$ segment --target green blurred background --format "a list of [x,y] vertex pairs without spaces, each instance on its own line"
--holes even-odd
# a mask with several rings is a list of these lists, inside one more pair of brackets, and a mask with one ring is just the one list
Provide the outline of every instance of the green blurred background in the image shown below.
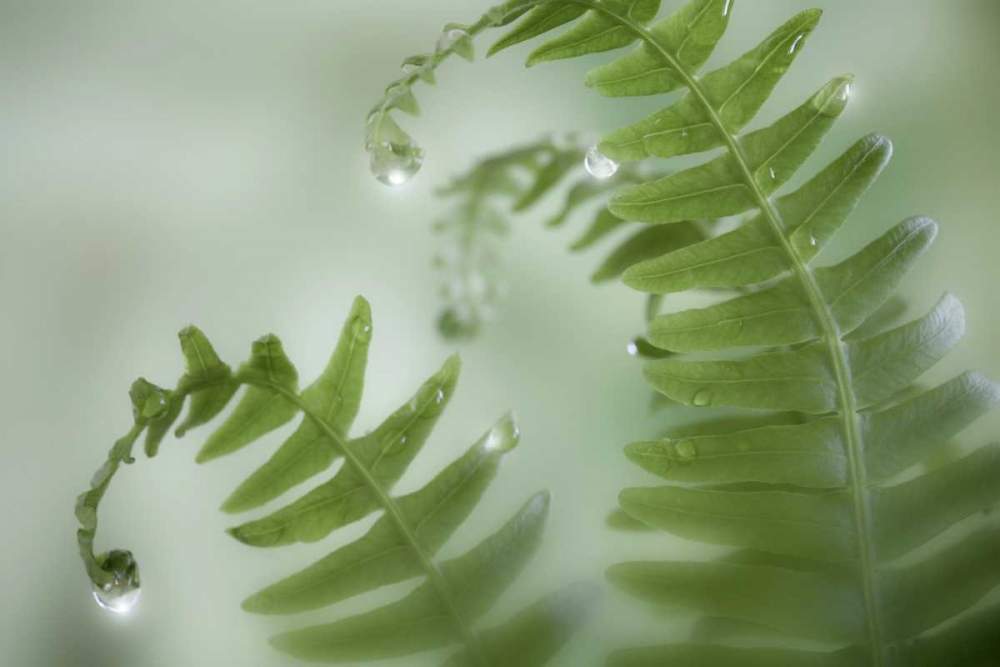
[[[659,99],[607,101],[584,89],[583,74],[603,57],[521,70],[527,48],[472,66],[456,60],[441,67],[438,88],[418,87],[424,117],[403,121],[429,153],[424,169],[410,185],[388,190],[369,175],[361,140],[366,112],[406,56],[431,48],[443,22],[474,19],[487,5],[466,0],[140,1],[6,0],[0,4],[0,290],[6,338],[0,352],[3,439],[0,469],[3,547],[0,554],[0,666],[287,665],[265,644],[275,620],[244,615],[238,604],[245,595],[326,553],[359,528],[317,544],[272,551],[251,551],[221,533],[233,521],[214,509],[284,434],[203,468],[191,462],[204,432],[166,443],[159,458],[126,469],[105,499],[99,545],[133,549],[143,569],[144,594],[136,614],[113,619],[96,608],[76,552],[73,501],[131,417],[125,390],[137,375],[171,385],[183,368],[173,333],[191,321],[206,330],[230,363],[244,358],[255,336],[277,332],[306,378],[323,366],[355,293],[372,300],[376,323],[367,394],[357,428],[368,428],[405,398],[451,351],[432,326],[439,307],[430,222],[441,209],[431,190],[484,153],[535,138],[549,129],[611,130],[664,104]],[[510,292],[498,322],[466,350],[463,381],[446,419],[398,490],[418,487],[510,407],[519,411],[524,438],[476,515],[445,550],[451,555],[499,525],[533,491],[548,486],[555,500],[547,542],[516,590],[501,603],[500,615],[532,595],[570,581],[599,578],[606,565],[630,556],[686,556],[701,548],[668,537],[618,537],[602,526],[621,486],[650,480],[624,461],[622,444],[660,431],[677,414],[649,415],[649,394],[624,344],[640,327],[640,298],[619,286],[592,288],[585,279],[599,258],[567,255],[568,234],[542,231],[538,214],[517,224],[508,255]],[[928,214],[942,222],[942,235],[903,289],[915,313],[927,310],[946,289],[956,294],[969,310],[969,333],[963,346],[930,375],[939,380],[974,366],[1000,379],[998,284],[1000,137],[995,118],[1000,98],[1000,4],[993,0],[830,0],[822,25],[759,119],[768,123],[839,73],[857,74],[852,107],[806,171],[814,171],[865,133],[878,130],[894,138],[897,158],[824,259],[836,259],[910,214]],[[562,655],[559,665],[594,665],[609,643],[679,636],[687,626],[674,618],[649,618],[634,605],[610,595],[591,630]],[[742,0],[713,63],[725,63],[808,3],[804,0]],[[968,431],[967,441],[984,442],[1000,424],[995,416]],[[329,619],[359,607],[348,603],[318,615]]]

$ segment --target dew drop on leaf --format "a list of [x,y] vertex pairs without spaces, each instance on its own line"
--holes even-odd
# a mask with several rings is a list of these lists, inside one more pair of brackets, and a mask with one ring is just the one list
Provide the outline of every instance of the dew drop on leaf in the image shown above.
[[722,17],[728,17],[730,13],[732,5],[732,0],[726,0],[723,7],[722,12]]
[[114,550],[98,557],[100,568],[112,576],[112,580],[104,584],[92,583],[93,596],[98,605],[104,610],[117,614],[127,614],[136,606],[141,592],[138,566],[130,551]]
[[701,389],[694,394],[691,401],[694,406],[701,407],[706,407],[711,405],[712,401],[712,394],[710,389]]
[[592,146],[586,153],[584,163],[585,167],[589,174],[595,178],[603,180],[609,178],[615,174],[619,167],[618,163],[599,152],[596,146]]
[[373,174],[380,182],[390,186],[402,185],[411,179],[420,169],[423,163],[424,153],[415,143],[401,144],[390,142],[383,142],[370,147],[370,167]]
[[484,451],[489,452],[500,450],[506,452],[513,448],[516,444],[520,436],[520,434],[515,415],[512,413],[491,428],[486,437],[483,446]]
[[810,246],[814,248],[818,246],[818,242],[815,236],[811,234],[810,233],[808,240]]
[[678,457],[684,459],[694,459],[697,455],[697,450],[695,444],[688,440],[684,440],[676,443],[674,447]]

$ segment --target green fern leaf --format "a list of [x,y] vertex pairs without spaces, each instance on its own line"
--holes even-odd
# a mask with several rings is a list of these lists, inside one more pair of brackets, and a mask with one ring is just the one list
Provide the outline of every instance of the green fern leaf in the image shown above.
[[372,328],[368,302],[357,298],[330,361],[320,377],[300,393],[297,372],[276,337],[270,334],[254,342],[250,359],[233,375],[201,331],[191,326],[179,334],[188,369],[173,392],[139,379],[130,390],[136,424],[115,445],[76,506],[80,552],[96,591],[110,597],[139,587],[138,569],[130,553],[120,550],[94,555],[99,504],[120,466],[133,462],[132,450],[142,432],[148,430],[147,449],[151,456],[187,401],[188,416],[179,432],[206,423],[223,410],[242,386],[246,392],[197,455],[200,462],[238,451],[302,414],[301,424],[272,457],[231,495],[223,507],[232,513],[260,506],[343,457],[345,463],[330,479],[282,509],[230,530],[233,537],[253,546],[275,546],[321,539],[336,529],[380,511],[381,515],[364,536],[339,548],[317,562],[247,598],[242,605],[249,612],[271,615],[318,609],[395,583],[423,579],[405,598],[363,614],[275,636],[271,644],[300,659],[339,662],[404,656],[426,650],[458,647],[449,663],[484,667],[505,665],[518,644],[523,642],[533,665],[542,666],[562,647],[582,621],[593,600],[593,587],[571,587],[544,598],[493,629],[477,630],[476,625],[524,569],[540,544],[550,502],[547,492],[536,494],[499,530],[464,555],[441,563],[434,561],[438,552],[473,512],[496,475],[502,459],[518,445],[519,434],[513,415],[505,416],[459,458],[418,491],[394,498],[391,491],[424,445],[454,391],[461,365],[454,356],[418,390],[414,397],[369,434],[351,439],[348,434],[359,407]]
[[[502,47],[568,26],[529,57],[529,64],[638,44],[632,52],[589,73],[586,83],[609,97],[683,92],[679,100],[645,119],[612,133],[597,145],[605,157],[626,163],[719,150],[714,158],[679,173],[637,180],[614,194],[608,210],[619,218],[660,229],[738,215],[734,229],[631,264],[622,273],[627,285],[655,296],[697,289],[734,289],[742,293],[705,308],[661,314],[661,300],[651,298],[649,341],[669,355],[647,363],[646,377],[668,400],[705,408],[733,407],[765,412],[757,425],[715,419],[700,428],[628,447],[629,457],[669,483],[662,487],[625,489],[620,506],[634,520],[698,541],[736,548],[735,556],[711,562],[628,562],[610,568],[608,579],[626,592],[658,605],[687,607],[706,616],[715,627],[755,635],[755,647],[695,643],[622,650],[610,656],[611,665],[793,665],[798,666],[991,665],[996,661],[998,605],[968,615],[1000,582],[994,529],[949,530],[1000,500],[1000,444],[918,470],[917,464],[947,449],[955,435],[998,403],[1000,387],[972,372],[928,391],[914,383],[960,341],[965,316],[956,298],[946,295],[927,316],[896,326],[885,315],[892,293],[938,234],[935,222],[919,217],[906,220],[839,264],[818,267],[814,262],[889,161],[892,145],[881,135],[866,137],[790,195],[783,193],[849,103],[852,76],[837,77],[793,111],[766,128],[744,133],[802,50],[821,17],[818,9],[797,14],[745,55],[703,76],[699,73],[731,19],[731,1],[693,0],[667,19],[631,15],[642,3],[542,0],[512,28]],[[600,216],[580,242],[585,247],[623,224]],[[829,644],[796,651],[781,644],[791,637]],[[636,243],[634,258],[654,245]]]

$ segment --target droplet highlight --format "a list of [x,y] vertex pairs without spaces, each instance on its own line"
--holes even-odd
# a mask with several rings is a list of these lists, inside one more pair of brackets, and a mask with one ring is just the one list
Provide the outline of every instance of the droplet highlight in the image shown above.
[[797,51],[801,43],[805,36],[804,34],[798,34],[795,38],[789,48],[788,53],[790,55],[794,55]]
[[409,181],[422,167],[424,156],[424,151],[412,141],[406,144],[398,144],[391,142],[384,142],[370,147],[370,167],[373,174],[383,184],[391,186],[399,186]]
[[618,171],[620,164],[599,152],[597,146],[592,146],[587,152],[585,156],[584,165],[588,173],[595,178],[602,180],[612,177]]

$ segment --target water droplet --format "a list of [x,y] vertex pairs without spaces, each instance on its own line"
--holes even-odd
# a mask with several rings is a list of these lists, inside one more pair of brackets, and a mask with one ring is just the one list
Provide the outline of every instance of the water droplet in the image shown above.
[[693,442],[686,440],[676,442],[674,448],[678,457],[684,459],[691,459],[697,457],[697,449]]
[[630,341],[627,346],[627,351],[629,355],[634,357],[637,356],[639,351],[637,343],[634,341]]
[[788,55],[794,55],[798,49],[800,44],[806,35],[800,34],[795,37],[795,38],[788,51]]
[[141,591],[138,566],[130,551],[114,550],[98,557],[98,563],[103,570],[112,576],[112,580],[102,585],[96,583],[92,584],[94,599],[101,608],[116,614],[126,614],[134,608],[138,601]]
[[731,10],[732,4],[732,0],[726,0],[722,10],[722,15],[724,18],[729,16]]
[[508,451],[516,444],[520,436],[519,428],[516,422],[516,417],[512,412],[491,428],[486,437],[483,446],[484,451],[489,452],[497,450]]
[[435,396],[435,403],[440,405],[443,401],[445,397],[444,391],[442,389],[438,389]]
[[592,146],[587,152],[585,157],[584,164],[586,169],[593,177],[603,180],[609,178],[615,174],[619,167],[618,163],[599,152],[596,146]]
[[851,93],[851,82],[845,82],[841,88],[839,92],[839,99],[844,102],[848,101],[850,97]]
[[451,49],[461,40],[469,37],[468,32],[460,28],[451,28],[442,32],[437,42],[436,46],[437,52],[443,52]]
[[694,394],[691,401],[694,406],[701,407],[706,407],[712,404],[712,393],[710,389],[701,389]]
[[390,142],[383,142],[370,148],[370,167],[373,174],[381,182],[387,185],[394,186],[402,185],[411,179],[420,169],[423,163],[424,153],[415,143],[401,144]]
[[683,129],[681,133],[681,137],[686,139],[689,135],[689,131],[687,129]]
[[777,177],[776,172],[773,166],[772,166],[770,167],[769,168],[769,175],[771,180],[773,181],[777,180]]
[[818,241],[814,235],[810,234],[808,238],[809,245],[814,248],[818,246]]
[[408,439],[407,435],[404,434],[400,436],[399,440],[399,444],[401,445],[405,445]]

